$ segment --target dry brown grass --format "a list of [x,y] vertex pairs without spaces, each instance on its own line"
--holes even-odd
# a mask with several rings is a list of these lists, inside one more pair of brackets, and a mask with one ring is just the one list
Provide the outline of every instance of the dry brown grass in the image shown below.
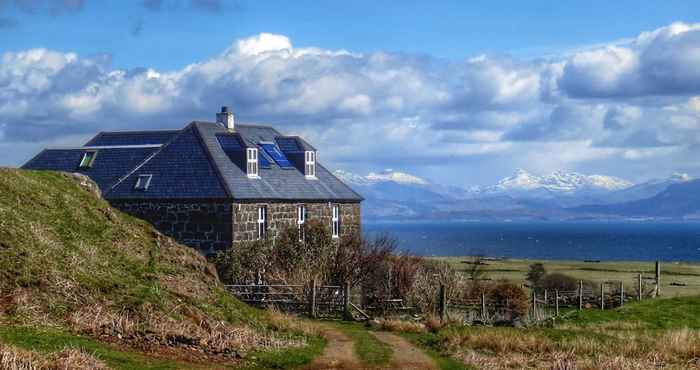
[[426,327],[423,323],[411,321],[407,321],[395,319],[380,319],[379,322],[380,329],[394,332],[415,333],[423,333],[427,331]]
[[[129,342],[138,342],[154,345],[199,347],[209,353],[218,354],[244,353],[252,350],[273,349],[284,347],[297,347],[306,344],[303,340],[268,332],[261,331],[244,325],[233,325],[224,321],[214,320],[202,312],[187,306],[180,313],[183,317],[177,319],[156,310],[144,310],[137,315],[127,310],[115,312],[104,306],[94,306],[72,313],[69,320],[75,329],[94,336],[110,336]],[[312,330],[289,316],[284,321],[281,314],[277,314],[273,320],[278,323],[284,322],[286,325],[278,325],[281,332],[287,329]]]
[[466,364],[485,369],[519,368],[580,369],[611,369],[690,368],[700,368],[700,330],[682,329],[651,331],[614,330],[598,328],[595,333],[581,331],[579,335],[568,335],[555,339],[549,336],[557,334],[537,330],[502,328],[473,328],[443,332],[442,348]]
[[101,361],[92,355],[82,350],[73,348],[68,348],[62,351],[48,355],[40,355],[36,353],[24,350],[11,346],[0,344],[0,370],[105,370],[109,368]]
[[302,319],[292,315],[282,312],[275,308],[272,308],[267,311],[268,324],[277,331],[282,331],[298,333],[310,336],[318,336],[321,334],[321,330],[318,325],[308,320]]

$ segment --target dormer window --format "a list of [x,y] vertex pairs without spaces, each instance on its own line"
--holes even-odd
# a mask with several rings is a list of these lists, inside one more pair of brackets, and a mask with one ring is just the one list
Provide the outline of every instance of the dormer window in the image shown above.
[[139,190],[143,190],[143,191],[147,190],[150,184],[152,177],[153,176],[149,174],[145,174],[143,175],[139,175],[135,184],[134,189]]
[[259,177],[258,158],[258,148],[247,148],[246,152],[247,164],[247,176],[251,178],[255,178]]
[[97,155],[97,151],[86,151],[83,155],[79,167],[80,168],[82,169],[91,168],[94,163],[95,159]]
[[316,152],[312,151],[305,151],[305,176],[308,178],[315,178],[316,170]]

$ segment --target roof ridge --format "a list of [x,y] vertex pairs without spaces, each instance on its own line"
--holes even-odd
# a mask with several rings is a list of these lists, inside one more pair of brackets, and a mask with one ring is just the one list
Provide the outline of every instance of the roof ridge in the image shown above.
[[216,174],[220,184],[229,198],[233,198],[233,195],[226,179],[223,175],[218,165],[214,159],[210,150],[209,145],[207,145],[203,138],[198,125],[197,126],[198,121],[193,121],[190,125],[194,126],[194,131],[199,143],[202,147],[206,155],[207,160],[214,170]]

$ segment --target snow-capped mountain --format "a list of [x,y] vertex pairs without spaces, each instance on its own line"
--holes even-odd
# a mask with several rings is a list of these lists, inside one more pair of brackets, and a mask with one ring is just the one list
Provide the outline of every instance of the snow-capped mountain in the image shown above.
[[394,182],[400,184],[423,185],[431,184],[428,181],[419,177],[390,169],[387,169],[379,173],[371,172],[366,176],[363,176],[340,170],[333,171],[335,175],[342,180],[348,183],[358,185],[365,185],[382,182]]
[[361,210],[367,219],[453,219],[457,218],[478,219],[555,219],[583,217],[593,217],[588,210],[597,209],[581,206],[614,204],[650,198],[666,190],[670,185],[687,182],[692,179],[686,174],[675,174],[667,179],[650,181],[636,185],[618,177],[599,175],[587,175],[575,172],[556,171],[547,175],[537,175],[524,170],[518,170],[511,176],[504,178],[494,185],[466,188],[444,185],[407,173],[391,170],[370,173],[365,176],[339,170],[333,173],[352,187],[366,199]]
[[667,189],[670,185],[684,183],[693,180],[691,176],[685,173],[674,173],[669,178],[661,179],[653,179],[612,193],[605,197],[604,201],[599,203],[606,204],[619,203],[637,200],[652,197]]
[[630,182],[616,177],[599,175],[586,175],[575,172],[556,171],[548,175],[542,176],[535,175],[519,168],[514,175],[504,178],[495,185],[482,188],[479,191],[484,194],[505,194],[517,196],[536,197],[555,197],[558,195],[576,195],[576,193],[585,193],[589,195],[593,193],[604,193],[624,189],[634,185]]

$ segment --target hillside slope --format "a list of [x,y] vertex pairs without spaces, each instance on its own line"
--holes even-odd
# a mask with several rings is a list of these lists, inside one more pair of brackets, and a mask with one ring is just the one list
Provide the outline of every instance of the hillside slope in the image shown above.
[[197,357],[234,358],[253,350],[302,345],[304,338],[276,332],[267,315],[247,307],[231,297],[224,291],[213,267],[198,253],[160,234],[148,224],[117,211],[92,190],[97,188],[89,180],[59,173],[0,169],[0,327],[52,327],[150,351],[154,350],[167,355],[193,354]]

